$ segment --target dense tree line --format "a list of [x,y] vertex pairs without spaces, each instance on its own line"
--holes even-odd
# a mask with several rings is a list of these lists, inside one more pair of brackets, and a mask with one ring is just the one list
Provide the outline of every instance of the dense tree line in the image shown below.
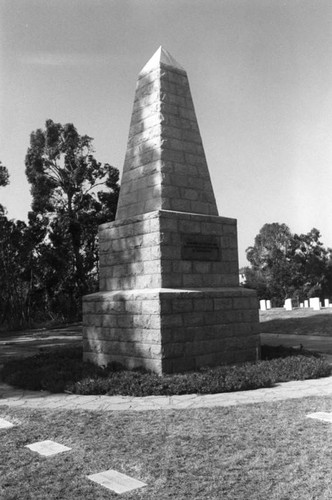
[[[86,135],[80,135],[72,124],[61,125],[48,120],[44,129],[38,129],[31,134],[29,147],[25,159],[26,175],[31,186],[32,208],[28,215],[28,222],[10,220],[7,216],[5,208],[0,205],[0,324],[16,327],[48,320],[79,319],[81,314],[81,299],[83,294],[94,292],[98,285],[98,240],[97,236],[99,224],[114,220],[119,192],[119,173],[117,169],[108,164],[102,164],[95,159],[92,144],[93,139]],[[8,169],[0,164],[0,186],[6,186],[9,181]]]
[[321,236],[319,231],[315,227],[306,234],[294,235],[286,224],[272,223],[263,226],[255,238],[254,245],[246,250],[247,258],[251,266],[244,269],[246,281],[245,286],[256,289],[259,299],[272,299],[274,306],[283,306],[285,298],[290,298],[299,303],[311,297],[320,296],[322,299],[332,297],[332,250],[325,248],[320,240]]

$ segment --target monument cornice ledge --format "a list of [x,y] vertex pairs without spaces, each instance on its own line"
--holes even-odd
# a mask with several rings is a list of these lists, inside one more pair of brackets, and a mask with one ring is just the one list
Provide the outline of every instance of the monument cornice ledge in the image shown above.
[[206,219],[212,220],[217,222],[217,221],[225,223],[232,224],[237,223],[237,219],[216,215],[204,214],[189,212],[188,212],[175,211],[171,210],[162,209],[158,211],[161,215],[168,215],[172,218],[173,214],[177,214],[183,218],[185,218],[189,220],[199,220],[206,221]]
[[173,296],[179,297],[180,296],[189,296],[193,298],[201,296],[203,293],[205,297],[241,297],[256,296],[255,290],[238,287],[222,287],[218,288],[171,288],[161,288],[141,289],[106,291],[98,292],[85,296],[85,300],[90,302],[109,301],[110,299],[115,300],[127,300],[134,299],[138,297],[141,299],[151,299],[152,297],[157,298],[162,295]]
[[153,218],[157,217],[160,210],[157,210],[149,212],[143,213],[133,216],[120,218],[113,221],[104,223],[100,225],[99,224],[99,229],[104,230],[109,228],[114,227],[131,224],[145,220],[153,219]]
[[144,220],[148,220],[160,216],[164,216],[169,218],[176,217],[181,217],[182,219],[200,221],[210,221],[219,222],[225,224],[230,224],[232,225],[237,224],[237,219],[216,215],[203,214],[187,212],[174,211],[170,210],[159,209],[157,210],[140,214],[126,218],[116,219],[114,221],[105,223],[99,226],[100,230],[104,230],[109,228],[114,227],[140,222]]

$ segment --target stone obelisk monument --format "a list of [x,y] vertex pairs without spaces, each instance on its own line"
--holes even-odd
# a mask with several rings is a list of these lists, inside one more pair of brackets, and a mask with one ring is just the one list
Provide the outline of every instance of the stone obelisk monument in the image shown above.
[[103,366],[115,360],[130,368],[141,366],[159,373],[168,373],[192,370],[201,367],[255,360],[259,354],[258,307],[255,291],[239,288],[239,282],[236,220],[219,216],[199,130],[186,72],[167,51],[160,47],[140,73],[138,79],[121,184],[120,197],[115,221],[100,226],[100,292],[84,297],[83,310],[83,329],[84,359]]

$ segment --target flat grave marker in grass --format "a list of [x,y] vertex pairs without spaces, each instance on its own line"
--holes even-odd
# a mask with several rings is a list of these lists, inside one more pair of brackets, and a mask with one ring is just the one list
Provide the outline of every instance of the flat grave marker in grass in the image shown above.
[[332,412],[317,412],[315,413],[309,414],[308,413],[307,418],[311,418],[316,419],[327,422],[332,423]]
[[13,426],[15,425],[10,422],[2,418],[0,418],[0,429],[5,429],[15,427]]
[[50,456],[67,451],[71,450],[72,449],[68,447],[55,442],[50,440],[44,440],[46,441],[37,442],[30,445],[26,445],[27,448],[40,454],[41,455],[46,456]]
[[112,469],[105,471],[87,476],[87,478],[113,491],[118,494],[121,494],[141,487],[148,486],[143,482],[135,479]]

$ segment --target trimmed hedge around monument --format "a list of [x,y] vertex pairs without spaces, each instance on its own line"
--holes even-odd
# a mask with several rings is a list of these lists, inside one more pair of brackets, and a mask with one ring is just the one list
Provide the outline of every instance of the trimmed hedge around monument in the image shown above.
[[46,390],[54,393],[59,392],[68,392],[78,394],[102,394],[132,396],[169,395],[191,394],[195,393],[204,394],[209,394],[238,391],[269,387],[278,382],[324,377],[332,374],[332,367],[322,358],[314,354],[289,348],[274,348],[262,346],[262,358],[269,358],[262,361],[234,366],[225,366],[214,368],[207,368],[194,372],[161,376],[138,369],[133,371],[125,370],[120,365],[113,365],[103,368],[87,363],[82,363],[82,351],[76,348],[63,348],[56,351],[41,353],[32,357],[18,360],[13,360],[6,363],[0,373],[2,380],[14,386],[31,390]]

